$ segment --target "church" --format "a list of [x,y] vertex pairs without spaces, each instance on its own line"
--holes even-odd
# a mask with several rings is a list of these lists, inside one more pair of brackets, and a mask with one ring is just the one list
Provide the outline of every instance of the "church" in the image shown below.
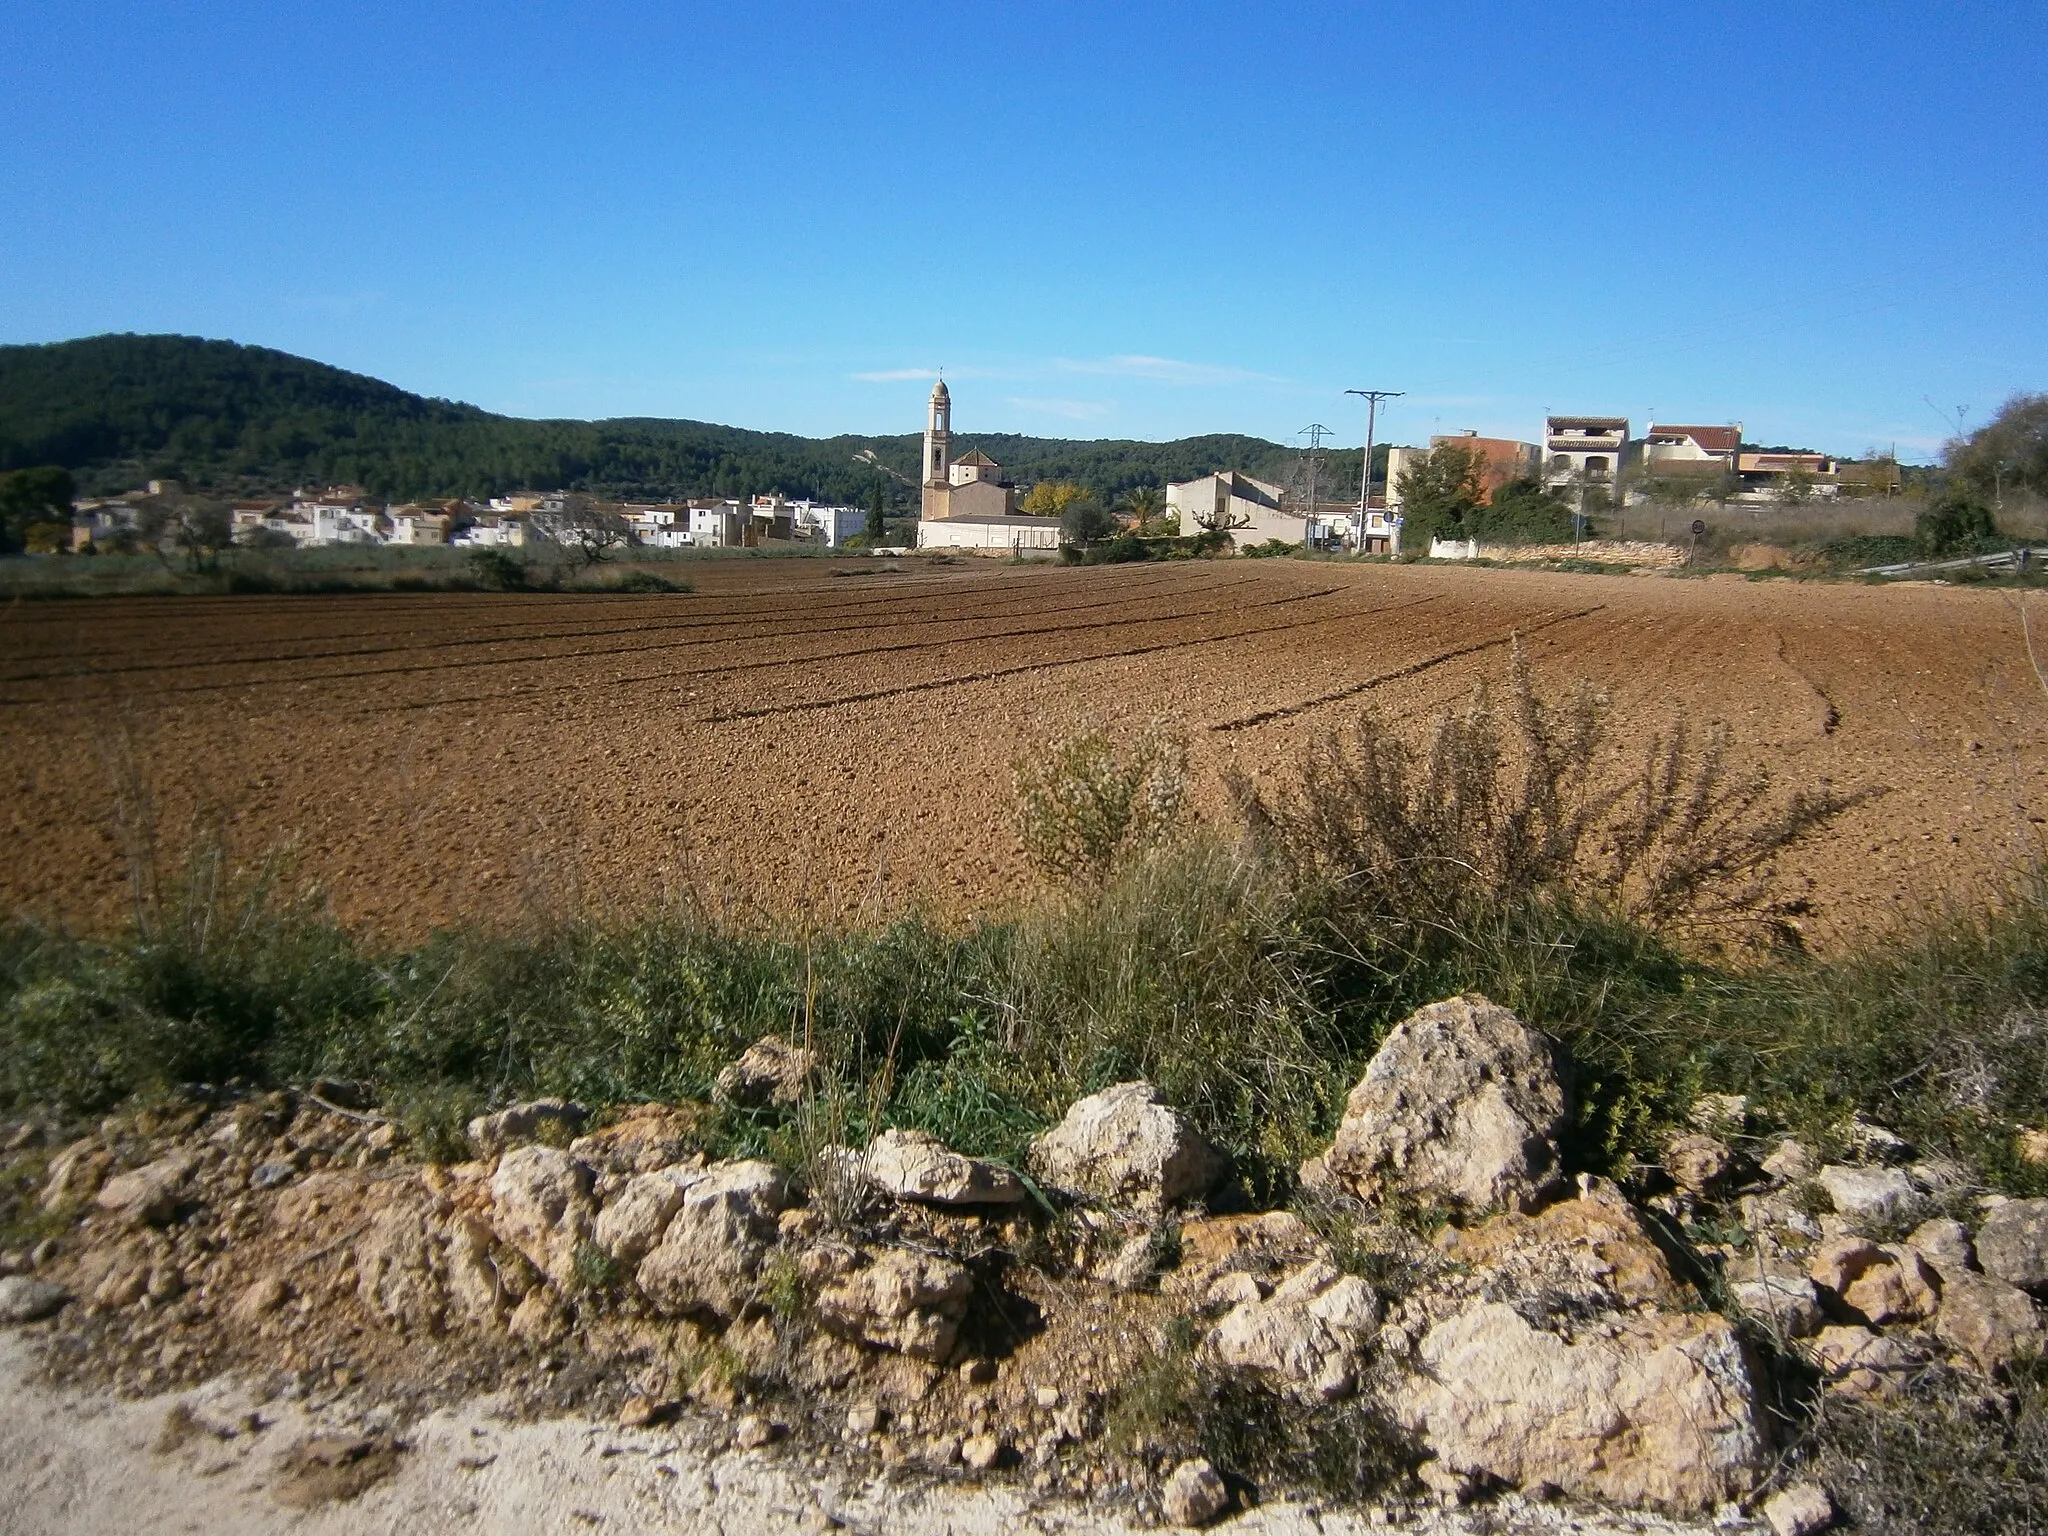
[[1060,544],[1059,520],[1017,513],[1015,487],[1003,476],[1000,465],[977,448],[956,459],[952,456],[951,403],[948,387],[941,379],[932,391],[923,443],[921,512],[916,547],[1010,554],[1057,551]]

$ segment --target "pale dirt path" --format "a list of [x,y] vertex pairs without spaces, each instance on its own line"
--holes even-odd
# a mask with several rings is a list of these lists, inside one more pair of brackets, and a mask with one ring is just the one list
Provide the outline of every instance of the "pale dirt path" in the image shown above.
[[[253,1405],[244,1387],[224,1380],[188,1393],[131,1401],[54,1389],[36,1379],[34,1332],[0,1331],[0,1528],[13,1536],[186,1536],[421,1536],[425,1533],[679,1532],[745,1536],[846,1530],[884,1536],[996,1536],[999,1532],[1123,1536],[1141,1529],[1116,1512],[1037,1499],[1022,1480],[1007,1477],[987,1485],[862,1482],[824,1457],[787,1447],[751,1452],[713,1449],[710,1423],[634,1432],[573,1417],[521,1424],[499,1416],[489,1398],[439,1412],[401,1431],[409,1448],[394,1474],[350,1502],[294,1510],[276,1498],[278,1455],[313,1433],[360,1433],[367,1424],[361,1405],[334,1405],[316,1414],[283,1399],[260,1404],[261,1429],[224,1438],[206,1429],[232,1427]],[[1399,1529],[1423,1536],[1572,1532],[1582,1536],[1708,1536],[1716,1527],[1512,1501],[1469,1516],[1428,1511],[1410,1515]],[[1386,1527],[1364,1512],[1335,1513],[1283,1502],[1237,1515],[1216,1527],[1238,1536],[1357,1536]],[[174,1448],[160,1448],[168,1414],[182,1401],[203,1428]]]

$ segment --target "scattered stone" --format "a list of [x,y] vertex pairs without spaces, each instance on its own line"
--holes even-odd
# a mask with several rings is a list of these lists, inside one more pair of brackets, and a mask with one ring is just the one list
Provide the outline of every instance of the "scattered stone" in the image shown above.
[[1835,1519],[1835,1509],[1827,1493],[1815,1483],[1801,1482],[1787,1487],[1765,1501],[1761,1511],[1775,1536],[1808,1536],[1827,1527]]
[[1740,1135],[1747,1127],[1751,1110],[1749,1097],[1739,1094],[1710,1093],[1697,1096],[1688,1112],[1688,1119],[1695,1129],[1713,1135]]
[[942,1362],[950,1355],[973,1288],[973,1274],[963,1266],[938,1256],[896,1248],[869,1253],[867,1265],[824,1287],[817,1296],[814,1309],[822,1325],[841,1336],[933,1362]]
[[0,1325],[16,1325],[38,1321],[53,1314],[63,1307],[70,1298],[69,1294],[62,1286],[28,1277],[16,1275],[0,1278]]
[[957,1154],[936,1137],[919,1130],[891,1129],[883,1132],[870,1143],[861,1166],[869,1181],[894,1197],[947,1206],[1021,1203],[1026,1197],[1025,1187],[1016,1174],[998,1164]]
[[295,1162],[288,1160],[271,1160],[260,1164],[250,1172],[248,1183],[251,1189],[265,1191],[279,1187],[295,1177],[299,1170]]
[[390,1188],[390,1198],[375,1210],[366,1230],[353,1244],[357,1297],[369,1312],[400,1328],[436,1331],[442,1326],[445,1297],[440,1280],[442,1229],[420,1187],[398,1183]]
[[1985,1375],[1996,1377],[2015,1359],[2048,1351],[2048,1321],[2026,1292],[1995,1278],[1961,1271],[1945,1275],[1940,1308],[1933,1327],[1937,1337],[1952,1349],[1968,1357]]
[[1479,1302],[1429,1329],[1417,1348],[1423,1371],[1397,1388],[1393,1406],[1402,1423],[1420,1435],[1447,1468],[1530,1488],[1548,1485],[1575,1497],[1660,1506],[1681,1513],[1705,1510],[1746,1492],[1764,1455],[1765,1439],[1749,1362],[1735,1329],[1714,1314],[1626,1316],[1574,1343],[1535,1327],[1505,1302]]
[[1154,1211],[1205,1195],[1223,1174],[1228,1162],[1149,1082],[1137,1081],[1119,1084],[1074,1102],[1060,1124],[1035,1140],[1029,1156],[1030,1167],[1043,1183],[1112,1204]]
[[622,1405],[618,1419],[619,1425],[624,1428],[651,1428],[672,1420],[681,1409],[681,1403],[673,1399],[658,1399],[642,1394],[635,1394]]
[[1779,1183],[1799,1183],[1814,1177],[1820,1169],[1819,1161],[1803,1143],[1788,1136],[1761,1163],[1762,1172]]
[[1217,1324],[1202,1347],[1206,1357],[1219,1367],[1263,1375],[1279,1389],[1305,1402],[1328,1401],[1346,1396],[1355,1388],[1358,1364],[1366,1339],[1381,1319],[1379,1301],[1359,1277],[1341,1274],[1327,1262],[1316,1260],[1289,1275],[1266,1299],[1241,1299]]
[[511,1105],[498,1111],[472,1119],[467,1126],[467,1136],[478,1157],[488,1159],[518,1145],[540,1141],[556,1146],[567,1146],[590,1114],[582,1104],[551,1097]]
[[277,1311],[291,1299],[291,1287],[277,1275],[265,1275],[242,1290],[229,1310],[230,1319],[243,1326],[254,1326]]
[[1946,1283],[1958,1275],[1977,1270],[1976,1256],[1968,1229],[1960,1221],[1937,1218],[1922,1223],[1907,1237],[1907,1244],[1931,1264]]
[[576,1249],[589,1240],[594,1213],[591,1172],[587,1165],[565,1151],[545,1145],[522,1145],[503,1155],[491,1180],[492,1224],[499,1239],[519,1251],[558,1286],[567,1287],[573,1280]]
[[1257,1304],[1265,1299],[1268,1291],[1253,1274],[1242,1270],[1232,1270],[1216,1277],[1204,1295],[1204,1301],[1209,1306],[1227,1309],[1245,1303]]
[[1581,1198],[1553,1203],[1534,1217],[1511,1211],[1464,1230],[1448,1229],[1441,1243],[1447,1257],[1488,1278],[1488,1284],[1520,1294],[1547,1296],[1558,1306],[1585,1313],[1651,1305],[1674,1309],[1687,1305],[1689,1298],[1635,1211],[1608,1180],[1588,1180]]
[[145,1166],[106,1180],[94,1197],[94,1206],[119,1220],[135,1224],[162,1225],[174,1215],[185,1184],[197,1166],[198,1159],[189,1152],[175,1152]]
[[1769,1275],[1735,1282],[1730,1285],[1730,1294],[1743,1312],[1766,1321],[1787,1338],[1810,1337],[1823,1326],[1825,1320],[1815,1285],[1806,1277],[1794,1275]]
[[1899,1338],[1856,1326],[1838,1325],[1823,1328],[1809,1343],[1814,1359],[1835,1386],[1853,1397],[1876,1397],[1888,1392],[1893,1382],[1920,1364],[1917,1356]]
[[756,1042],[719,1073],[714,1086],[718,1095],[743,1108],[790,1107],[800,1102],[818,1067],[815,1054],[772,1034]]
[[1857,1115],[1852,1117],[1845,1130],[1845,1140],[1854,1155],[1867,1162],[1892,1163],[1904,1162],[1912,1157],[1914,1150],[1911,1144],[1888,1129]]
[[1919,1203],[1921,1195],[1905,1171],[1892,1168],[1875,1168],[1829,1165],[1821,1169],[1814,1179],[1828,1195],[1837,1212],[1853,1221],[1875,1223],[1895,1222]]
[[1872,1325],[1917,1321],[1932,1316],[1940,1300],[1940,1279],[1913,1248],[1897,1245],[1878,1245],[1852,1236],[1825,1242],[1813,1257],[1809,1272],[1814,1283],[1837,1296],[1845,1307]]
[[1702,1196],[1716,1192],[1728,1178],[1734,1167],[1734,1154],[1725,1143],[1711,1136],[1699,1133],[1689,1133],[1674,1138],[1665,1148],[1665,1168],[1675,1183],[1683,1190]]
[[1007,1449],[1004,1439],[993,1433],[983,1433],[969,1437],[960,1444],[960,1457],[962,1464],[972,1471],[985,1472],[992,1470],[1000,1464]]
[[879,1431],[885,1421],[883,1411],[873,1400],[865,1400],[854,1404],[847,1412],[847,1432],[854,1437],[866,1437]]
[[2009,1199],[1990,1212],[1980,1226],[1976,1240],[1977,1257],[1985,1272],[2009,1284],[2039,1294],[2048,1291],[2048,1199]]
[[2023,1127],[2016,1134],[2015,1150],[2020,1161],[2031,1166],[2048,1165],[2048,1130]]
[[507,1321],[508,1331],[515,1337],[534,1343],[549,1343],[564,1336],[568,1330],[568,1322],[554,1292],[547,1287],[537,1286],[527,1292],[512,1311]]
[[1207,1459],[1182,1461],[1166,1480],[1161,1492],[1161,1507],[1167,1519],[1175,1525],[1191,1528],[1202,1526],[1214,1519],[1229,1506],[1230,1496],[1224,1481]]
[[963,1361],[959,1368],[959,1375],[962,1382],[968,1385],[986,1385],[995,1381],[998,1373],[995,1361],[985,1358],[978,1357]]
[[1347,1099],[1345,1114],[1324,1162],[1327,1173],[1369,1201],[1394,1192],[1453,1202],[1471,1210],[1533,1207],[1560,1181],[1556,1138],[1567,1121],[1567,1099],[1551,1044],[1507,1010],[1474,993],[1421,1008],[1392,1031]]
[[97,1137],[87,1137],[73,1143],[58,1153],[49,1163],[40,1202],[42,1210],[52,1212],[76,1206],[91,1198],[112,1165],[111,1157]]
[[133,1305],[147,1292],[149,1273],[149,1262],[146,1255],[132,1249],[126,1249],[113,1255],[97,1285],[92,1290],[91,1299],[94,1306],[110,1310],[118,1310]]
[[759,1415],[749,1414],[739,1419],[733,1430],[733,1442],[741,1450],[760,1449],[776,1442],[786,1433],[785,1426]]

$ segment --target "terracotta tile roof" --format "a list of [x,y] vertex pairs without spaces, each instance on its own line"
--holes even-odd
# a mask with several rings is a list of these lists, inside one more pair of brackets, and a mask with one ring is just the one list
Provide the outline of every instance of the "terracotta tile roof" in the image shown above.
[[1734,453],[1740,448],[1741,428],[1732,425],[1714,426],[1673,425],[1652,424],[1648,430],[1648,436],[1653,439],[1662,436],[1688,436],[1703,450],[1710,453]]

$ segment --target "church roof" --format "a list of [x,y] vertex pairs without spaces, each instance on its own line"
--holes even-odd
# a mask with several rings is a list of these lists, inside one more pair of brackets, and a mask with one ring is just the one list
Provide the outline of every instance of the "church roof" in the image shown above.
[[973,465],[994,468],[1001,467],[978,447],[952,461],[957,464]]
[[950,399],[949,392],[943,379],[939,379],[936,383],[932,393],[932,400],[937,401]]

